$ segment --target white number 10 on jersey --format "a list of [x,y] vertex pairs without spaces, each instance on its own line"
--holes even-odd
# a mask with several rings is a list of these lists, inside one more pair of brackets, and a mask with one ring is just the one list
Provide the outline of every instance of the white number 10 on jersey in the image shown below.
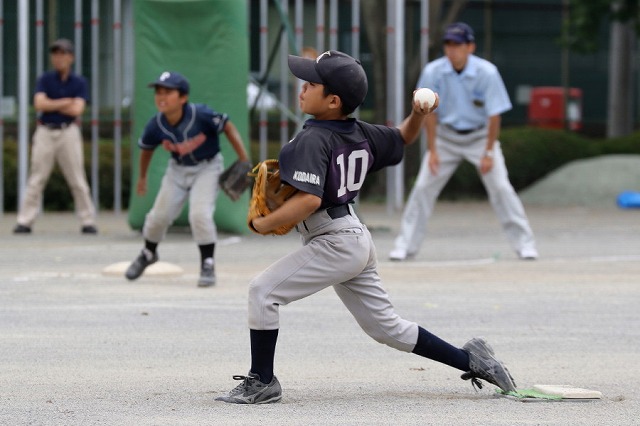
[[[340,170],[340,186],[338,190],[337,196],[340,197],[344,196],[347,192],[347,190],[353,192],[358,191],[362,186],[364,182],[368,168],[369,155],[367,150],[353,150],[348,156],[347,162],[345,165],[345,160],[344,153],[335,158]],[[358,176],[355,175],[359,165],[360,172]]]

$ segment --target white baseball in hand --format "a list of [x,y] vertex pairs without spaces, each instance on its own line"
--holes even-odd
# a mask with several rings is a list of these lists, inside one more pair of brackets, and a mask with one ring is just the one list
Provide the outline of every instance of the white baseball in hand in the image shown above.
[[414,98],[413,98],[415,102],[419,102],[421,107],[425,111],[429,109],[435,104],[436,100],[436,95],[431,89],[427,88],[419,88],[414,94]]

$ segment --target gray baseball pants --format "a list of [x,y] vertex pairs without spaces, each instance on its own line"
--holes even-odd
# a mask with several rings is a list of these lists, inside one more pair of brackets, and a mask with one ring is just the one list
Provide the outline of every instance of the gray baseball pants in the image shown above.
[[218,192],[218,179],[223,170],[223,156],[219,154],[208,161],[204,161],[192,166],[182,166],[171,158],[162,180],[160,189],[157,195],[152,208],[146,215],[143,230],[143,235],[146,240],[157,243],[163,240],[169,227],[180,214],[187,200],[189,201],[189,222],[194,240],[199,245],[211,244],[217,242],[217,230],[213,218],[215,203]]
[[[395,241],[395,249],[405,249],[408,254],[416,254],[426,236],[427,222],[432,213],[436,200],[444,187],[463,160],[467,160],[479,169],[480,162],[485,152],[487,132],[486,128],[478,130],[467,135],[459,135],[443,126],[438,126],[436,146],[440,162],[439,173],[434,176],[429,169],[429,152],[425,155],[416,181],[411,193],[403,214],[400,232]],[[495,141],[493,152],[493,168],[487,173],[480,176],[489,196],[489,200],[512,248],[518,253],[525,249],[535,248],[534,236],[521,201],[510,182],[499,141]]]
[[252,280],[249,289],[249,328],[257,330],[271,330],[279,328],[279,307],[311,295],[331,285],[339,297],[364,331],[375,340],[402,351],[411,352],[415,347],[418,336],[418,324],[404,320],[396,314],[377,272],[377,261],[376,250],[368,230],[355,215],[350,207],[352,214],[332,220],[326,211],[317,212],[296,226],[304,244],[301,248],[276,262]]

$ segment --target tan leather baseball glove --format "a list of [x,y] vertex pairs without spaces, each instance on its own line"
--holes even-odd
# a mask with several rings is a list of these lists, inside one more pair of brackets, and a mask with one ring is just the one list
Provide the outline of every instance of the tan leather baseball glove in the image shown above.
[[[253,226],[252,221],[257,217],[266,216],[278,208],[289,198],[297,192],[297,189],[287,184],[283,184],[280,179],[279,164],[278,160],[272,159],[268,159],[257,164],[249,175],[255,177],[255,181],[249,207],[247,220],[248,226],[253,232],[260,233]],[[266,234],[284,235],[288,233],[296,224],[290,223],[265,233]]]

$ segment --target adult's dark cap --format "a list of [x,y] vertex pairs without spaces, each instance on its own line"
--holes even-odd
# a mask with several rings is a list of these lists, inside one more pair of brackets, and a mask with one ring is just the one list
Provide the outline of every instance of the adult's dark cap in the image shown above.
[[471,27],[465,23],[461,22],[456,22],[446,27],[445,33],[443,37],[443,41],[452,41],[456,43],[464,44],[473,43],[475,40],[474,33]]
[[74,53],[74,46],[73,44],[70,40],[62,38],[64,39],[59,39],[50,45],[49,51],[52,53],[58,51],[60,51],[66,53]]
[[176,89],[180,92],[184,94],[189,94],[189,84],[187,80],[184,76],[179,73],[171,71],[165,71],[160,74],[157,80],[153,82],[148,84],[148,87],[162,87],[172,89]]
[[337,95],[345,106],[352,111],[362,104],[368,91],[368,82],[366,74],[360,62],[354,58],[340,51],[331,50],[321,54],[315,59],[305,58],[292,55],[288,56],[288,64],[291,71],[294,75],[302,80],[327,86],[330,93]]

